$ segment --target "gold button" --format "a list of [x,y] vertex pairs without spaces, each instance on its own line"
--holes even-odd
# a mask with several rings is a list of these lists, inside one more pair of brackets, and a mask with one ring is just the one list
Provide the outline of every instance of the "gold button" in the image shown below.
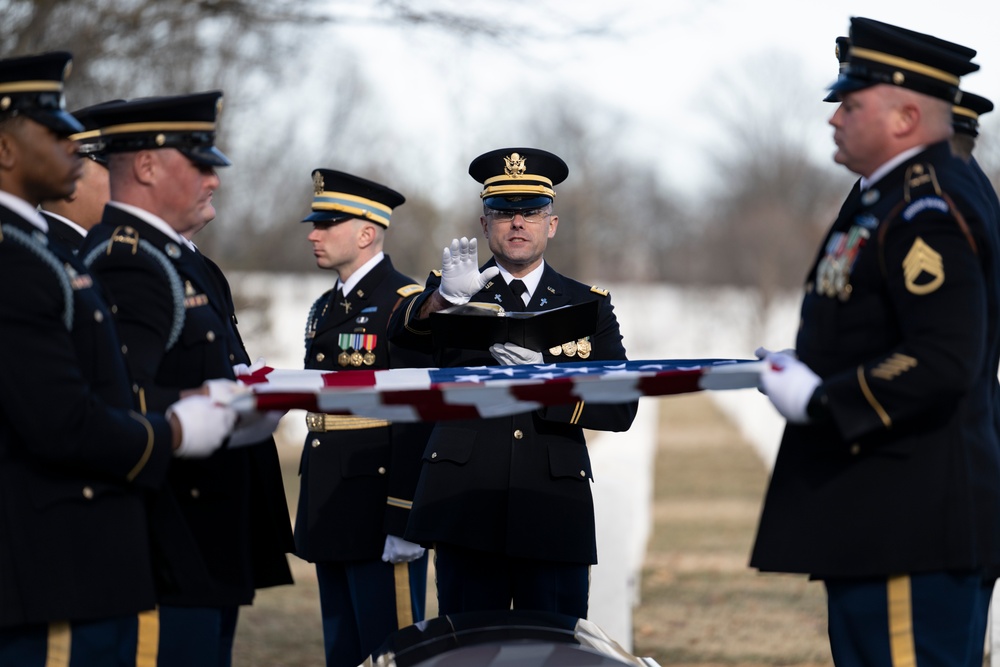
[[383,476],[386,472],[386,468],[384,466],[380,466],[378,469],[378,473]]
[[519,440],[523,438],[523,434],[522,430],[518,429],[514,431],[513,436],[515,439]]
[[850,450],[851,455],[855,456],[859,454],[861,450],[861,446],[857,443],[855,443],[851,445]]
[[216,337],[215,333],[212,331],[208,331],[206,335],[206,339],[210,342],[214,342],[214,341]]
[[200,493],[199,489],[195,488],[191,488],[190,493],[191,497],[196,499],[200,497]]
[[112,305],[110,309],[112,313],[113,314],[117,314],[118,310],[117,305]]
[[580,476],[586,478],[586,474],[585,470],[581,470],[580,472]]
[[88,486],[85,486],[82,491],[83,497],[89,500],[94,498],[94,492],[92,488]]
[[234,362],[235,360],[235,355],[232,353],[230,353],[229,357],[231,362]]
[[316,361],[318,362],[322,362],[325,358],[325,354],[321,352],[316,354]]
[[321,442],[318,438],[314,438],[311,442],[311,446],[315,448],[316,447],[320,446]]
[[121,346],[121,350],[122,354],[127,354],[128,348],[127,349],[127,345],[124,344]]
[[98,310],[95,310],[94,315],[94,320],[99,323],[103,322],[104,317],[102,312]]
[[431,455],[432,460],[433,459],[438,457],[438,453],[437,452],[433,452]]

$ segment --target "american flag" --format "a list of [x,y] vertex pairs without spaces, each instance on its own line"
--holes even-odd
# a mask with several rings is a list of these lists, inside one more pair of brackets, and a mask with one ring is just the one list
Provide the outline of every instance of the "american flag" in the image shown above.
[[685,359],[679,360],[603,361],[504,366],[333,371],[275,369],[267,367],[239,378],[248,388],[232,405],[241,412],[298,409],[331,414],[355,415],[401,422],[413,422],[498,417],[527,412],[546,406],[584,402],[602,404],[631,402],[643,396],[660,396],[707,390],[755,388],[764,362],[756,360],[720,359]]

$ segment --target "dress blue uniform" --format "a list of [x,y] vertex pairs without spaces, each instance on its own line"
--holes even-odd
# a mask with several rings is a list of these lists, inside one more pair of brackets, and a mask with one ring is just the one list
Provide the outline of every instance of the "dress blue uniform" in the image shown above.
[[[316,564],[322,610],[327,667],[352,667],[363,662],[393,631],[424,619],[427,555],[405,564],[382,562],[387,535],[403,537],[419,468],[419,458],[431,427],[426,424],[394,424],[381,420],[309,413],[300,469],[301,480],[295,529],[296,555]],[[389,257],[384,255],[357,280],[354,275],[348,295],[336,287],[317,298],[307,317],[304,368],[340,372],[368,372],[381,369],[429,366],[429,357],[390,345],[385,333],[390,315],[402,298],[421,291],[423,287],[395,269]],[[388,227],[392,209],[404,202],[401,194],[371,181],[335,170],[315,169],[313,211],[303,222],[332,225],[359,218]]]
[[[0,503],[0,664],[25,666],[68,665],[71,653],[74,665],[133,664],[148,645],[155,595],[144,496],[164,481],[171,457],[171,428],[162,414],[140,415],[136,410],[113,316],[98,285],[69,249],[48,240],[33,204],[7,196],[0,204],[0,273],[7,288],[0,292]],[[0,80],[4,85],[6,104],[64,137],[82,128],[60,108],[62,76],[70,54],[58,53],[0,61]],[[27,78],[24,93],[17,92],[16,81]],[[41,81],[51,82],[51,89],[39,94]]]
[[[556,612],[586,617],[590,565],[597,562],[594,510],[590,484],[593,477],[583,429],[621,431],[629,429],[638,404],[588,405],[581,403],[545,408],[509,417],[436,424],[426,447],[406,538],[435,547],[440,614],[514,608]],[[575,356],[597,360],[626,360],[626,353],[608,292],[564,277],[546,264],[527,306],[500,275],[487,282],[469,301],[498,304],[506,310],[542,311],[597,300],[600,310],[595,334],[541,352],[544,362],[573,361]],[[557,156],[533,149],[502,149],[477,158],[469,171],[478,180],[489,184],[483,194],[487,207],[523,210],[551,205],[554,185],[565,178],[566,166]],[[499,365],[488,350],[434,348],[429,318],[419,318],[419,312],[441,285],[440,271],[429,276],[424,292],[405,301],[394,314],[388,331],[394,343],[433,354],[435,367]],[[497,265],[494,257],[480,271]]]
[[[155,496],[150,512],[160,608],[160,665],[229,665],[239,606],[252,603],[256,586],[288,582],[284,551],[288,548],[287,525],[273,519],[286,501],[275,478],[280,475],[275,456],[268,457],[265,483],[259,484],[261,456],[251,447],[224,449],[205,459],[179,461],[171,468],[165,491]],[[232,298],[213,267],[165,224],[154,225],[146,214],[109,203],[101,223],[91,230],[80,253],[113,298],[137,396],[144,410],[158,410],[176,400],[182,390],[196,388],[210,378],[234,379],[233,365],[247,359],[232,320]],[[208,168],[230,164],[214,145],[214,123],[222,93],[213,92],[105,105],[94,114],[109,153],[176,148],[195,164]],[[254,577],[264,563],[272,569],[264,582]],[[270,440],[261,447],[274,448]]]
[[[827,236],[808,276],[796,348],[798,358],[822,380],[810,402],[808,423],[789,423],[784,433],[760,520],[750,565],[764,571],[805,573],[826,581],[831,645],[836,664],[915,664],[980,665],[993,569],[1000,561],[1000,453],[995,411],[1000,303],[1000,242],[990,206],[970,168],[943,141],[917,150],[864,190],[856,183]],[[968,56],[957,47],[945,53],[925,44],[931,39],[864,19],[853,19],[848,65],[834,89],[842,93],[889,81],[947,100],[957,90],[958,74],[969,71]],[[927,72],[942,76],[951,71],[948,81],[927,79]]]

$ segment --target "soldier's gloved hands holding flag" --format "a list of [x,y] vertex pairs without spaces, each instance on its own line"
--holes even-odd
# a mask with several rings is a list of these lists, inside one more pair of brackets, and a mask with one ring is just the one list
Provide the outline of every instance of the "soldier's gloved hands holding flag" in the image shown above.
[[383,562],[394,563],[401,563],[410,562],[423,556],[425,552],[424,548],[417,544],[407,541],[402,538],[391,535],[387,535],[382,558]]
[[489,267],[480,274],[476,238],[470,239],[463,237],[459,239],[453,239],[450,246],[444,248],[442,258],[442,277],[438,291],[450,304],[459,305],[467,303],[473,295],[480,291],[489,281],[499,273],[499,267]]
[[[279,422],[285,411],[268,411],[241,414],[238,422],[232,430],[232,434],[226,444],[227,448],[233,448],[260,443],[266,440],[277,429]],[[204,385],[211,400],[220,405],[228,406],[235,397],[249,392],[247,386],[240,382],[220,378],[206,381]],[[260,369],[265,365],[262,359],[258,361]],[[252,374],[255,365],[248,368]]]
[[199,394],[185,397],[168,407],[166,415],[172,422],[175,418],[180,426],[181,436],[180,444],[174,451],[174,456],[182,458],[206,458],[216,451],[232,430],[237,420],[237,413],[227,405],[221,405],[208,396]]
[[810,420],[807,410],[810,400],[822,381],[819,376],[806,365],[787,352],[768,352],[764,358],[768,366],[761,372],[759,389],[768,397],[779,413],[791,423],[798,424],[808,424]]
[[499,362],[503,365],[515,365],[538,364],[543,363],[543,356],[541,352],[522,347],[510,342],[502,344],[496,343],[489,348],[490,354]]

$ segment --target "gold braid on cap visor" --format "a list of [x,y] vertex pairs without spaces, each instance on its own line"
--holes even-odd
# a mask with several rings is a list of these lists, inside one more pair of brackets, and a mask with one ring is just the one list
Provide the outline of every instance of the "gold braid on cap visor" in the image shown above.
[[957,86],[960,82],[960,78],[942,70],[914,61],[865,48],[851,47],[850,54],[850,59],[859,58],[903,69],[932,78]]
[[0,84],[0,93],[46,92],[55,92],[62,91],[63,87],[62,83],[58,81],[52,81],[40,80],[38,81],[20,81]]
[[390,225],[391,208],[377,201],[345,193],[325,191],[314,196],[312,207],[313,211],[337,211],[346,213],[378,223],[386,227]]
[[505,174],[486,179],[484,183],[485,187],[480,195],[481,199],[490,196],[501,196],[511,194],[519,195],[524,194],[546,195],[555,199],[555,194],[551,179],[540,175],[530,174],[525,174],[514,179]]

